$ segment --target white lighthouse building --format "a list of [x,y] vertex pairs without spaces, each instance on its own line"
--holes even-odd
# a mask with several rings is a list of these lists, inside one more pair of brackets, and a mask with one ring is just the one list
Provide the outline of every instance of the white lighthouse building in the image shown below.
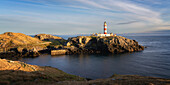
[[96,33],[95,36],[113,36],[113,33],[108,34],[107,31],[107,25],[105,20],[104,25],[104,33],[103,34],[99,33]]

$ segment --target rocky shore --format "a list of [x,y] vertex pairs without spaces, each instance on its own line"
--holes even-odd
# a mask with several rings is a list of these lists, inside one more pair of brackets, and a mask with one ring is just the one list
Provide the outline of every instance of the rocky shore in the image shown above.
[[7,60],[5,59],[0,59],[0,85],[169,85],[170,83],[170,79],[158,78],[154,77],[150,77],[134,75],[114,75],[109,78],[104,79],[100,79],[92,80],[88,79],[73,75],[68,74],[56,68],[48,67],[50,66],[45,66],[45,67],[27,64],[23,62]]
[[36,57],[40,55],[41,53],[42,52],[48,50],[48,47],[46,46],[49,46],[51,42],[44,42],[36,38],[34,38],[30,36],[20,33],[17,33],[7,32],[3,34],[0,34],[0,58],[12,58],[27,57]]
[[1,58],[16,57],[14,58],[23,57],[36,57],[40,55],[42,53],[47,53],[53,55],[61,55],[84,54],[115,54],[127,52],[131,52],[140,51],[144,50],[144,46],[139,45],[137,41],[125,38],[126,37],[118,36],[99,37],[97,36],[82,36],[72,37],[67,40],[64,39],[60,37],[53,36],[49,34],[40,34],[36,35],[33,37],[20,33],[17,33],[7,32],[5,33],[0,35],[0,56]]

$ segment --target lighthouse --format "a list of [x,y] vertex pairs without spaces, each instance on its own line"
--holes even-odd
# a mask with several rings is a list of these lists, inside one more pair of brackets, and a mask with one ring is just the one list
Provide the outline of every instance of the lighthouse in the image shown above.
[[96,36],[102,37],[113,36],[117,36],[112,34],[114,33],[107,33],[107,25],[105,20],[104,25],[104,33],[103,34],[99,33],[93,34],[92,37],[93,35]]
[[104,34],[107,34],[107,25],[105,20],[104,25]]

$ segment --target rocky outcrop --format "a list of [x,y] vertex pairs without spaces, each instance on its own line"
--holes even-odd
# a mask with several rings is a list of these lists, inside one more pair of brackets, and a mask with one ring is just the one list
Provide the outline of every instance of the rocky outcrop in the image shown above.
[[3,34],[0,34],[0,47],[2,48],[9,47],[13,47],[22,45],[26,45],[33,44],[42,43],[42,41],[40,41],[40,40],[36,38],[32,38],[31,36],[28,36],[24,34],[20,33],[7,32]]
[[55,36],[48,34],[37,34],[39,35],[35,35],[34,37],[40,39],[38,40],[46,41],[50,41],[52,43],[49,45],[53,46],[60,45],[64,45],[66,41],[66,40],[60,37]]
[[51,51],[45,46],[34,46],[32,47],[20,47],[12,48],[8,51],[6,52],[0,53],[0,58],[2,58],[16,60],[19,58],[24,57],[37,57],[42,53],[47,53]]
[[55,40],[59,40],[63,39],[63,38],[55,36],[48,34],[38,34],[33,37],[40,39],[38,40],[46,41]]
[[101,54],[110,53],[114,53],[112,54],[127,52],[141,51],[144,50],[144,46],[139,45],[137,41],[125,38],[126,37],[116,36],[103,37],[89,36],[77,36],[79,37],[75,37],[69,38],[67,43],[65,44],[68,46],[74,46],[74,47],[67,49],[69,50],[69,54],[73,54],[88,53],[103,53]]
[[10,57],[34,57],[38,56],[41,54],[38,52],[45,50],[47,50],[47,46],[52,42],[44,42],[36,38],[34,38],[30,36],[24,35],[26,34],[18,33],[7,32],[3,34],[0,34],[0,56],[1,54],[0,58],[2,58],[9,57],[9,55],[11,55]]

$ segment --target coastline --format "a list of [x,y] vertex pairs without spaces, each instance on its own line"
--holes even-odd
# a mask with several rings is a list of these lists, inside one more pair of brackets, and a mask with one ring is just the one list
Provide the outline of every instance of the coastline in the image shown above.
[[145,47],[141,45],[140,46],[136,40],[132,40],[121,36],[112,35],[114,36],[94,36],[96,35],[88,36],[83,36],[71,37],[66,40],[61,37],[54,36],[49,34],[38,34],[33,37],[20,33],[7,32],[5,33],[0,35],[0,40],[1,38],[0,45],[1,48],[0,51],[1,58],[15,57],[16,59],[22,57],[37,57],[42,54],[44,53],[48,53],[52,55],[64,55],[83,54],[116,54],[128,52],[135,52],[144,50]]
[[43,85],[51,84],[60,85],[88,85],[86,84],[104,85],[108,84],[109,85],[128,85],[126,84],[133,85],[166,85],[170,84],[170,79],[161,78],[153,77],[142,76],[136,75],[117,75],[115,74],[110,77],[111,78],[101,79],[97,79],[93,80],[73,75],[68,74],[56,68],[51,67],[47,66],[39,66],[27,64],[23,62],[17,61],[13,61],[4,59],[0,59],[1,64],[0,65],[0,84],[5,85],[24,85],[31,85],[29,84],[36,85]]

